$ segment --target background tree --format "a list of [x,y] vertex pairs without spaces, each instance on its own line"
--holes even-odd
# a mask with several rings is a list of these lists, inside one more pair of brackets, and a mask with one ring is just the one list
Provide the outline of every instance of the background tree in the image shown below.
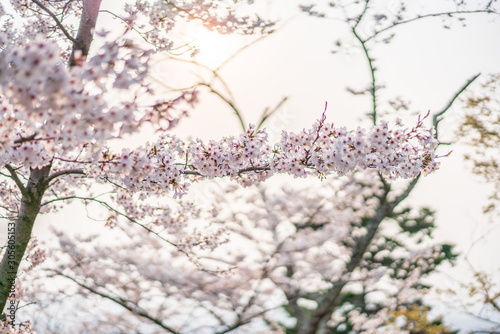
[[466,144],[470,145],[473,151],[464,157],[472,163],[472,172],[482,177],[488,183],[494,186],[493,192],[490,196],[490,202],[484,209],[485,213],[491,213],[498,215],[497,204],[499,200],[500,184],[500,170],[498,158],[499,154],[498,149],[500,146],[500,116],[499,107],[500,101],[498,97],[500,92],[500,74],[490,74],[482,83],[479,83],[464,97],[463,102],[465,109],[464,119],[458,131],[459,138],[467,138]]
[[[455,256],[450,245],[435,243],[431,238],[434,225],[431,210],[424,208],[417,210],[404,207],[389,213],[381,223],[376,221],[394,200],[387,201],[388,191],[398,193],[375,174],[357,173],[338,180],[323,181],[315,194],[310,192],[310,186],[275,189],[263,186],[242,189],[231,184],[222,185],[211,193],[213,197],[212,217],[205,217],[201,222],[194,218],[187,226],[193,230],[190,237],[197,240],[198,229],[220,231],[227,241],[212,251],[213,239],[205,237],[195,250],[196,258],[186,262],[185,256],[174,249],[169,249],[153,235],[144,230],[129,229],[127,221],[118,220],[114,230],[105,235],[75,239],[62,232],[57,233],[60,246],[49,258],[57,260],[57,265],[43,264],[43,270],[32,272],[42,279],[25,293],[38,305],[31,307],[41,323],[51,324],[48,329],[80,332],[95,331],[192,333],[197,332],[224,333],[241,330],[260,332],[279,332],[286,328],[289,333],[322,332],[343,333],[382,330],[391,322],[395,332],[402,328],[391,320],[402,317],[405,310],[422,303],[421,297],[428,287],[422,280],[444,261],[452,260]],[[66,313],[60,323],[42,318],[43,309],[51,319],[69,294],[76,304],[80,296],[90,296],[84,307]],[[314,315],[328,306],[332,310],[316,323]],[[68,279],[59,286],[60,293],[51,293],[60,277]],[[124,312],[110,304],[110,300],[128,311]],[[117,241],[110,241],[109,235],[114,235]]]

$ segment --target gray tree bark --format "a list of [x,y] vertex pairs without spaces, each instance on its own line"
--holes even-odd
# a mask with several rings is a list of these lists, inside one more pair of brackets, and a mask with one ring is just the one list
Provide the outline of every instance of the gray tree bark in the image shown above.
[[9,222],[8,227],[8,242],[0,266],[0,309],[3,311],[6,305],[14,283],[18,273],[19,267],[23,258],[28,244],[31,237],[31,233],[37,216],[40,210],[41,202],[45,191],[48,185],[45,181],[49,175],[51,168],[51,164],[40,169],[31,169],[28,183],[22,196],[20,209],[15,222]]

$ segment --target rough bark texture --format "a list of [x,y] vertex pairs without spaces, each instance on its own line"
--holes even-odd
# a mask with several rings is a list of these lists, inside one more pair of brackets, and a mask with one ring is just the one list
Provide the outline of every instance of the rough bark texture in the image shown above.
[[9,233],[8,237],[10,242],[5,250],[0,266],[0,309],[4,310],[9,296],[12,284],[18,273],[19,267],[30,239],[33,226],[39,212],[42,198],[47,186],[45,181],[49,174],[51,166],[49,165],[39,169],[31,169],[30,176],[26,189],[26,195],[22,196],[20,209],[16,220],[14,223],[14,230],[9,229]]

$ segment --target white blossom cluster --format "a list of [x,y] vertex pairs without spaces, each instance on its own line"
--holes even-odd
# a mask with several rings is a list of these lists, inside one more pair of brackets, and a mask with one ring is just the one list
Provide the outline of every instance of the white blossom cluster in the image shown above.
[[[222,197],[208,219],[193,205],[182,203],[176,209],[153,203],[152,196],[174,193],[174,197],[187,194],[190,182],[226,176],[248,186],[280,172],[296,177],[342,175],[368,168],[390,178],[413,178],[436,170],[439,165],[434,154],[437,143],[431,130],[425,129],[421,118],[411,130],[398,123],[394,128],[383,122],[371,129],[348,130],[327,122],[325,113],[313,126],[298,133],[284,131],[278,144],[269,143],[266,131],[250,126],[244,135],[205,142],[201,140],[187,141],[164,134],[186,114],[175,109],[180,103],[196,103],[196,93],[184,92],[177,99],[151,102],[153,93],[148,81],[150,51],[139,47],[126,34],[132,30],[140,34],[158,50],[171,50],[174,43],[166,37],[179,19],[200,20],[206,27],[223,33],[269,31],[273,25],[258,18],[239,17],[220,0],[137,1],[125,7],[126,32],[115,41],[105,42],[87,58],[76,53],[75,66],[67,66],[68,50],[62,49],[47,36],[63,37],[67,47],[72,38],[65,35],[76,30],[63,19],[81,11],[81,2],[11,0],[11,6],[23,19],[22,35],[14,27],[9,13],[0,23],[6,32],[0,32],[0,167],[9,169],[10,181],[0,183],[2,218],[15,216],[19,210],[19,199],[25,195],[20,179],[28,179],[30,170],[50,165],[49,186],[39,209],[42,214],[57,209],[57,204],[73,199],[98,202],[108,209],[107,227],[118,227],[122,218],[143,227],[135,236],[131,228],[120,229],[131,241],[126,247],[108,244],[86,249],[93,239],[75,241],[59,233],[60,245],[68,257],[62,260],[54,257],[56,265],[72,264],[62,270],[84,278],[102,291],[106,289],[142,306],[159,305],[157,295],[172,296],[185,310],[193,304],[211,304],[225,312],[243,309],[254,314],[265,313],[268,297],[278,288],[282,295],[313,292],[312,287],[329,288],[335,280],[355,278],[344,269],[353,249],[341,244],[362,237],[367,233],[360,220],[376,211],[380,187],[375,178],[343,182],[340,191],[327,198],[289,193],[268,200],[263,192],[238,198],[251,204],[254,199],[258,205],[244,214],[223,212],[223,207],[233,209],[228,197]],[[156,142],[115,153],[108,149],[111,140],[141,131],[145,122],[162,135]],[[193,265],[207,260],[209,251],[213,251],[214,271],[234,271],[234,275],[224,280],[201,271]],[[25,253],[30,269],[43,263],[46,253],[33,238]],[[112,193],[104,200],[92,194],[90,186],[94,180],[111,183]],[[254,247],[251,255],[245,247],[218,250],[220,245],[228,243],[229,234],[235,238],[230,242]],[[356,279],[378,280],[385,273],[360,271]],[[180,313],[176,304],[156,311],[166,318]],[[16,330],[0,325],[0,332],[28,333],[31,327],[28,323]],[[176,246],[176,253],[164,253],[163,244],[155,236]],[[200,256],[191,262],[178,260],[178,252]],[[52,9],[63,22],[48,15],[43,6]],[[210,225],[206,228],[192,225],[203,220]],[[407,271],[416,270],[409,261]],[[116,274],[133,269],[129,275]],[[167,272],[164,264],[173,261]],[[0,15],[5,12],[0,4]]]
[[[4,3],[10,2],[11,10],[4,11],[0,8],[0,26],[0,31],[4,32],[7,41],[26,40],[34,40],[42,35],[49,36],[55,41],[59,42],[63,50],[62,57],[67,59],[69,55],[70,46],[65,35],[57,24],[54,24],[54,20],[33,1],[29,0],[11,0]],[[61,22],[67,31],[77,31],[78,18],[82,9],[82,1],[76,1],[66,2],[62,1],[40,0],[39,2],[53,13]]]

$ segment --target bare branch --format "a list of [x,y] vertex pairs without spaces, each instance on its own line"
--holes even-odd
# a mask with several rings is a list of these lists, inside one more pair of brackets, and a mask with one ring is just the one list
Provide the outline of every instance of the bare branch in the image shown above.
[[368,9],[370,0],[365,0],[365,5],[362,12],[357,18],[356,22],[353,28],[354,31],[358,26]]
[[[226,66],[229,62],[246,49],[270,36],[269,34],[265,34],[267,35],[263,35],[247,44],[243,46],[223,61],[214,71],[214,72],[218,72],[222,67]],[[281,29],[291,21],[296,18],[299,14],[296,14],[288,19],[282,24],[278,28],[274,29],[274,33],[275,32]]]
[[373,59],[370,57],[368,47],[367,49],[366,42],[359,35],[356,30],[356,25],[352,30],[355,37],[360,43],[362,47],[369,66],[371,77],[372,84],[371,85],[370,93],[372,97],[372,113],[371,113],[373,120],[373,124],[376,125],[377,121],[377,107],[376,90],[377,90],[375,74],[375,69],[373,65]]
[[490,9],[485,9],[483,10],[458,11],[454,11],[435,13],[427,14],[418,16],[414,18],[402,21],[396,22],[391,25],[387,27],[377,31],[372,35],[364,40],[364,42],[367,42],[380,34],[393,28],[400,25],[416,21],[421,19],[433,17],[448,16],[459,14],[468,14],[485,13],[489,13],[500,14],[500,13],[495,12]]
[[436,133],[436,137],[439,141],[438,132],[438,126],[442,119],[443,118],[440,118],[446,111],[450,109],[454,102],[458,97],[460,95],[466,90],[468,86],[474,82],[480,75],[480,73],[478,73],[478,74],[474,76],[465,83],[455,94],[444,108],[439,112],[433,115],[432,120],[433,125],[435,128]]
[[287,101],[288,97],[284,97],[273,109],[269,110],[268,106],[264,111],[261,117],[261,120],[256,128],[258,131],[261,127],[269,117],[273,115],[283,104]]

